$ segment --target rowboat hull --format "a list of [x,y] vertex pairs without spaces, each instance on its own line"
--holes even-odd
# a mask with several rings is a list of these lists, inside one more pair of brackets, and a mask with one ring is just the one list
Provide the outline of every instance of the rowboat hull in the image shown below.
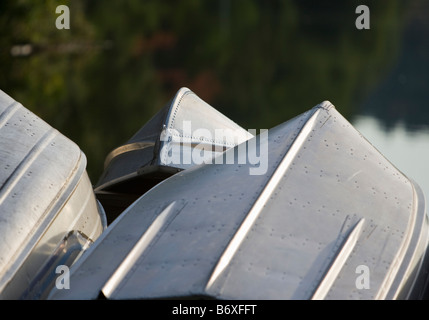
[[54,284],[55,270],[59,264],[69,267],[92,242],[103,232],[107,225],[104,210],[95,197],[91,183],[86,172],[86,158],[78,146],[6,94],[0,90],[0,240],[0,299],[36,299],[46,297]]
[[[363,137],[329,102],[325,101],[301,115],[269,130],[268,136],[259,135],[225,151],[222,156],[235,160],[229,163],[198,165],[181,171],[159,183],[139,198],[118,217],[73,267],[71,275],[72,290],[52,290],[50,299],[95,299],[101,296],[110,299],[208,298],[223,299],[419,299],[424,297],[427,278],[428,223],[424,196],[417,184],[405,176]],[[250,174],[257,166],[247,159],[256,150],[266,150],[266,169],[260,174]]]

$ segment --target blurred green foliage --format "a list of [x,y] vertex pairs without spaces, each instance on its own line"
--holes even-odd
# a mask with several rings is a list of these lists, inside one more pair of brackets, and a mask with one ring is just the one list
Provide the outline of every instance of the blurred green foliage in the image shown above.
[[[172,98],[180,87],[187,86],[202,98],[245,128],[270,128],[303,112],[324,100],[332,101],[344,116],[351,118],[357,105],[364,98],[396,57],[403,21],[404,4],[401,0],[377,1],[322,1],[300,0],[269,1],[255,0],[183,0],[179,1],[161,0],[88,1],[80,0],[1,0],[0,5],[0,88],[77,143],[87,156],[90,177],[95,183],[103,168],[104,158],[110,150],[124,142]],[[371,30],[357,30],[355,7],[360,4],[367,4],[371,11]],[[70,7],[71,30],[59,30],[55,28],[56,6],[62,4]],[[13,56],[10,50],[18,44],[31,44],[32,52],[27,56]]]

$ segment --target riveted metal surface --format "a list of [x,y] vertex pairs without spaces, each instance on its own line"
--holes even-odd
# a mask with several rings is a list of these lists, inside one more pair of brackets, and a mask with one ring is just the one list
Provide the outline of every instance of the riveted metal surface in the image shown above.
[[222,153],[227,149],[235,146],[253,137],[253,135],[225,116],[204,101],[188,88],[181,88],[172,100],[160,111],[137,133],[125,144],[112,151],[106,158],[105,171],[97,185],[96,191],[105,189],[125,180],[133,178],[139,174],[139,170],[144,166],[166,166],[182,170],[200,164],[192,155],[195,150],[203,150],[206,160],[211,159]]
[[[82,225],[77,228],[83,230],[94,239],[102,232],[103,226],[91,185],[85,171],[86,159],[78,146],[0,90],[0,297],[5,298],[17,298],[32,279],[49,254],[49,247],[53,250],[56,245],[75,225],[80,218],[88,220],[87,226]],[[72,194],[79,195],[69,202]],[[22,274],[20,280],[15,277],[18,273]],[[18,271],[31,260],[25,267],[25,271]],[[66,205],[74,201],[74,206]],[[62,210],[62,217],[58,214]],[[50,229],[51,224],[56,227]]]
[[181,88],[172,100],[149,121],[125,144],[113,150],[106,158],[104,171],[95,188],[96,195],[106,209],[109,220],[113,221],[118,215],[136,199],[158,183],[170,176],[182,170],[204,163],[209,163],[226,150],[235,146],[253,137],[253,134],[243,128],[222,114],[204,101],[188,88]]
[[[111,299],[207,296],[222,299],[309,299],[313,298],[356,299],[391,299],[407,296],[412,288],[415,267],[419,268],[427,248],[427,219],[423,198],[417,186],[400,172],[387,160],[327,101],[307,112],[270,130],[268,140],[258,138],[257,148],[268,143],[268,165],[265,174],[249,175],[250,163],[200,165],[181,172],[164,181],[140,198],[114,222],[72,270],[73,290],[52,292],[52,298],[96,298],[112,276],[138,244],[143,235],[171,203],[187,202],[168,223],[157,229],[156,242],[142,251],[137,264],[128,265],[120,285],[105,293]],[[371,287],[362,291],[356,284],[356,267],[366,265],[370,271]],[[234,154],[236,161],[239,157],[240,146],[225,151]]]

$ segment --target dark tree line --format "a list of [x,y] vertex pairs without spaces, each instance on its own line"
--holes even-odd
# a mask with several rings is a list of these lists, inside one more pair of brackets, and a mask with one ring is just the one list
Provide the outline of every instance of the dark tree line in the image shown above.
[[[270,128],[293,117],[326,99],[334,103],[346,117],[350,117],[396,58],[404,20],[405,4],[399,0],[383,1],[365,1],[371,10],[371,30],[362,31],[355,28],[355,8],[361,2],[340,0],[332,1],[289,0],[280,1],[238,0],[201,1],[195,0],[167,1],[152,0],[102,1],[65,0],[60,2],[70,7],[71,30],[57,30],[55,25],[57,1],[1,0],[0,5],[0,89],[11,95],[56,128],[79,144],[89,160],[88,170],[94,182],[101,172],[104,158],[111,149],[124,142],[160,109],[180,87],[187,86],[216,108],[246,128]],[[14,57],[12,47],[29,43],[32,52],[28,55]]]

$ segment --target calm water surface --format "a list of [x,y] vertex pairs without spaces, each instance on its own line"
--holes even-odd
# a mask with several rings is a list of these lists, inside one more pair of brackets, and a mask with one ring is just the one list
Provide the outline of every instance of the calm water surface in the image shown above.
[[428,168],[429,160],[429,126],[422,127],[416,130],[407,130],[404,124],[400,123],[389,129],[384,128],[380,121],[373,117],[369,116],[357,116],[353,124],[363,135],[367,139],[394,165],[402,172],[417,183],[423,190],[426,200],[429,200],[429,172]]

